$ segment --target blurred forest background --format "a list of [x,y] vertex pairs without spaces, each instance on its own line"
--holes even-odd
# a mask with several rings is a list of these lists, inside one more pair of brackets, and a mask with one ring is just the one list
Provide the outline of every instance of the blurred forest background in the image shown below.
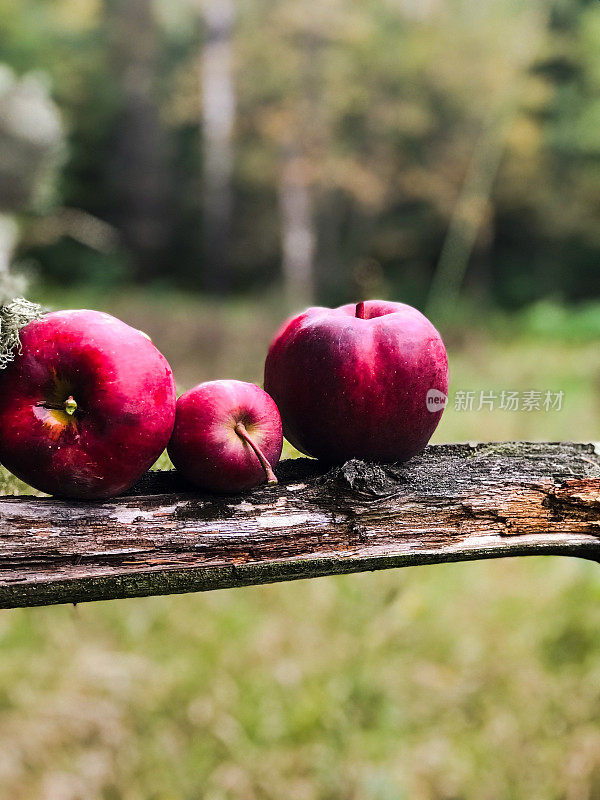
[[[180,392],[205,379],[227,377],[260,382],[267,343],[286,314],[311,302],[330,304],[377,295],[418,305],[441,329],[451,357],[451,400],[434,440],[560,439],[600,441],[600,3],[594,0],[151,0],[0,0],[0,296],[22,292],[54,308],[101,308],[148,332],[172,364]],[[549,557],[416,568],[193,595],[0,612],[0,800],[600,800],[600,572],[597,564]],[[477,404],[481,392],[565,392],[561,410],[502,411]],[[0,493],[31,492],[0,467]],[[456,391],[474,392],[473,411],[458,411],[452,401]]]
[[[159,285],[229,297],[283,286],[292,307],[315,301],[331,305],[367,294],[384,294],[422,305],[451,308],[459,291],[483,305],[514,309],[542,300],[588,302],[600,293],[600,48],[600,5],[594,0],[363,0],[332,0],[309,7],[301,0],[0,0],[0,201],[18,213],[17,267],[47,285],[108,287]],[[27,164],[35,192],[24,191],[19,159]],[[45,149],[44,169],[35,171],[34,145]]]

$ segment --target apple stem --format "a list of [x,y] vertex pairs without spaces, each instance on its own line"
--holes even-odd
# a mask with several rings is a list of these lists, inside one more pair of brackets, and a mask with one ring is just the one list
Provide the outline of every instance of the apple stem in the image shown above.
[[361,302],[357,303],[356,306],[356,317],[361,319],[365,319],[365,303],[361,301]]
[[236,423],[235,427],[235,431],[253,450],[261,464],[265,473],[268,485],[276,485],[278,482],[274,472],[269,462],[260,448],[250,437],[244,424],[241,421]]

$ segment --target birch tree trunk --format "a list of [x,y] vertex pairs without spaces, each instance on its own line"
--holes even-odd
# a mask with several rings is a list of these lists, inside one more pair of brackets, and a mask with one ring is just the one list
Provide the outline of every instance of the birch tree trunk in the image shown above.
[[314,262],[316,241],[313,215],[314,211],[305,166],[295,147],[288,147],[283,154],[279,187],[279,199],[281,234],[282,269],[286,302],[289,313],[314,303]]
[[233,138],[236,102],[233,68],[233,35],[235,20],[235,6],[233,0],[209,0],[204,10],[207,36],[201,59],[202,122],[204,182],[203,195],[204,262],[205,288],[212,292],[223,293],[231,286],[231,237],[233,202],[232,180],[234,159]]

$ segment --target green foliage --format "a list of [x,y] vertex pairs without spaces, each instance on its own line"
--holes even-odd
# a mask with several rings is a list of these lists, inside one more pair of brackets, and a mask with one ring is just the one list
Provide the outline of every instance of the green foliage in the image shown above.
[[563,341],[597,341],[600,337],[600,303],[585,304],[578,307],[570,307],[548,301],[544,301],[536,304],[525,311],[519,317],[524,331],[546,339]]
[[[379,0],[354,4],[336,0],[306,14],[304,0],[247,0],[238,4],[235,34],[237,113],[234,184],[235,216],[230,244],[234,291],[255,290],[279,280],[280,228],[277,205],[282,158],[291,149],[298,154],[312,196],[317,244],[317,288],[324,302],[366,293],[399,296],[423,304],[466,173],[491,119],[504,115],[498,132],[499,166],[489,197],[483,197],[466,278],[466,291],[488,303],[514,308],[549,296],[578,301],[597,295],[599,249],[595,208],[600,200],[599,88],[600,62],[596,45],[600,14],[597,3],[558,0],[551,6],[506,0],[453,0],[394,4]],[[119,237],[115,247],[91,242],[77,228],[46,220],[41,242],[39,218],[28,220],[20,255],[49,281],[101,285],[120,285],[135,280],[201,288],[203,280],[203,242],[200,234],[202,177],[199,70],[203,30],[202,12],[183,0],[154,3],[154,15],[128,13],[128,3],[93,0],[0,0],[0,58],[19,72],[41,69],[49,76],[69,132],[69,156],[63,171],[58,205],[82,210],[110,224]],[[141,68],[146,90],[133,95],[130,80]],[[142,244],[144,225],[156,233],[153,245]]]
[[38,493],[26,484],[19,480],[0,465],[0,495],[10,496],[15,495],[34,495]]

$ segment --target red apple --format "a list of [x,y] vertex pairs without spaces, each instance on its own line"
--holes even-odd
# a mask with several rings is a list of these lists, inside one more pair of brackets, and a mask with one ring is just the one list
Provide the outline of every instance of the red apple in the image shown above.
[[65,497],[88,499],[113,496],[127,489],[146,472],[166,446],[174,424],[176,395],[172,371],[167,361],[146,335],[108,314],[89,310],[70,310],[50,313],[24,326],[20,332],[21,348],[14,361],[0,372],[0,462],[18,477],[41,491]]
[[423,450],[439,423],[448,389],[448,365],[445,347],[437,330],[419,311],[405,304],[374,300],[335,309],[312,308],[285,323],[272,342],[266,361],[264,386],[280,408],[285,436],[299,451],[338,464],[350,458],[387,461],[405,461]]
[[272,469],[280,458],[283,442],[281,419],[276,405],[272,398],[258,386],[235,380],[220,380],[201,384],[181,396],[177,402],[175,426],[168,448],[168,452],[175,466],[188,480],[207,491],[234,492],[246,490],[265,482],[272,484],[278,483]]

